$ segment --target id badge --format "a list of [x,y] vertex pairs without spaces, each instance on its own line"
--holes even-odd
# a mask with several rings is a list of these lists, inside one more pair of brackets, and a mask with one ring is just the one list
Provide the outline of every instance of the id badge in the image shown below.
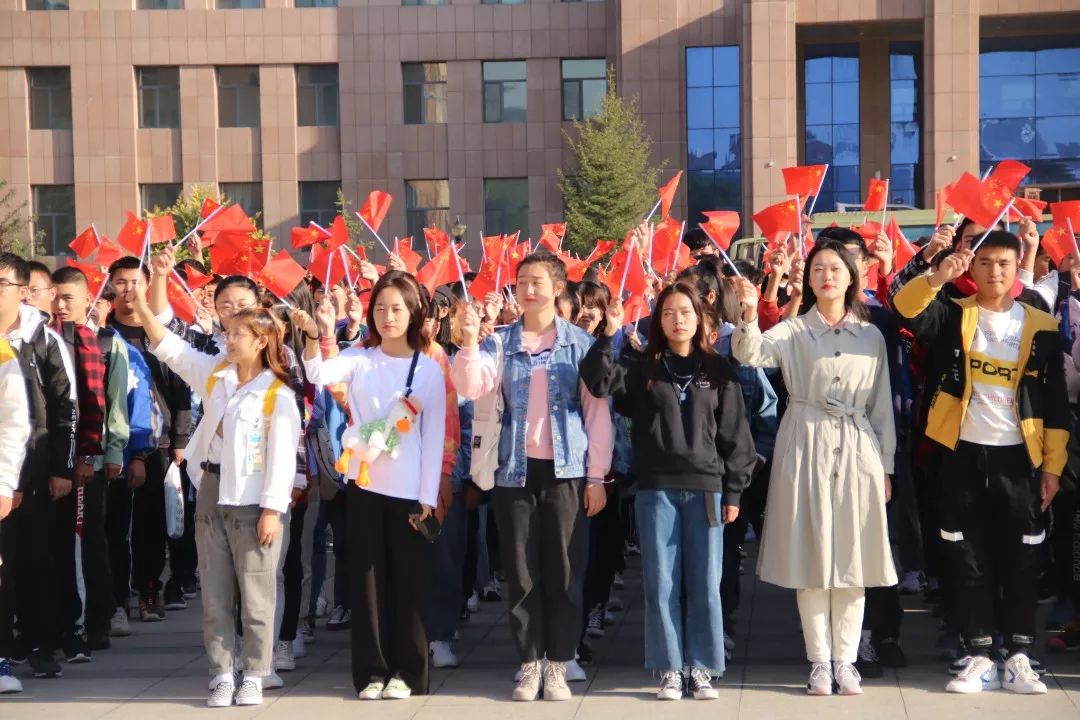
[[265,423],[261,421],[247,432],[245,448],[244,475],[262,474],[265,470]]

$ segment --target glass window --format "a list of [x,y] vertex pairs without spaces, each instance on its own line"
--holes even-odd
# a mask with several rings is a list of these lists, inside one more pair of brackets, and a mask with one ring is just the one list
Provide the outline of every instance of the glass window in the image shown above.
[[525,122],[527,113],[526,72],[526,61],[501,61],[482,63],[484,115],[484,122],[500,123],[505,122]]
[[54,256],[71,255],[68,245],[75,236],[75,193],[73,185],[37,185],[32,187],[33,217],[33,233],[44,232],[45,254]]
[[183,9],[182,0],[137,0],[136,9],[155,10],[160,10]]
[[296,69],[297,79],[297,106],[299,126],[339,126],[339,98],[338,65],[298,65]]
[[923,93],[922,82],[922,44],[917,42],[897,42],[890,44],[890,88],[891,110],[890,138],[891,156],[890,183],[890,202],[895,202],[919,208],[923,203],[923,191],[921,130],[922,114],[920,101]]
[[447,75],[447,63],[404,63],[402,67],[405,124],[424,124],[445,123],[447,99],[446,89]]
[[179,67],[144,67],[136,69],[138,89],[140,128],[180,128],[180,100]]
[[260,225],[263,211],[263,199],[262,184],[258,182],[239,182],[235,183],[221,183],[221,194],[241,207],[248,216],[254,218],[259,215]]
[[859,69],[858,46],[851,44],[837,45],[809,45],[805,47],[803,117],[805,129],[803,161],[808,164],[829,164],[829,170],[825,177],[815,207],[816,211],[834,211],[838,202],[860,202],[860,190],[856,181],[852,190],[840,189],[839,180],[842,173],[847,177],[859,175],[860,151]]
[[484,232],[490,234],[502,233],[509,234],[519,231],[524,235],[528,233],[528,181],[525,177],[511,179],[486,179],[484,184],[485,204],[485,219]]
[[1006,157],[1022,160],[1033,168],[1024,184],[1080,186],[1080,142],[1077,138],[1077,130],[1080,126],[1080,41],[1074,36],[987,38],[982,41],[980,59],[980,160],[983,171]]
[[63,0],[27,0],[26,9],[29,11],[54,10],[69,10],[68,3]]
[[260,113],[259,66],[226,66],[217,68],[219,127],[258,127]]
[[686,48],[687,102],[687,119],[688,219],[690,224],[704,220],[701,211],[720,209],[741,210],[741,105],[739,63],[739,50],[737,46]]
[[435,226],[449,232],[450,228],[450,192],[448,180],[409,180],[405,181],[406,201],[406,222],[407,234],[413,236],[413,248],[419,248],[424,242],[423,228]]
[[340,186],[340,181],[299,182],[300,208],[300,225],[306,225],[313,221],[325,228],[330,226],[339,211],[337,204],[337,193]]
[[29,81],[30,123],[32,129],[70,130],[72,128],[71,107],[70,69],[66,68],[33,68],[28,70]]
[[447,4],[447,0],[402,0],[402,6],[428,6],[443,5]]
[[576,59],[562,61],[563,120],[587,119],[596,115],[600,110],[601,103],[607,88],[606,69],[606,59]]
[[262,0],[216,0],[216,9],[255,9],[263,7]]
[[166,209],[176,203],[182,192],[182,185],[178,183],[151,183],[147,184],[140,184],[140,207],[143,212],[152,212]]
[[300,8],[331,7],[337,7],[338,3],[337,0],[295,0],[295,7]]

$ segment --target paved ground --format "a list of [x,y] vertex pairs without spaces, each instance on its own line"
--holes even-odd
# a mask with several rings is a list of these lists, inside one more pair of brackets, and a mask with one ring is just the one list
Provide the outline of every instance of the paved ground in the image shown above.
[[114,649],[96,655],[92,664],[65,667],[65,678],[54,680],[23,679],[27,690],[22,695],[0,697],[0,719],[47,718],[51,720],[169,720],[218,714],[238,718],[325,720],[358,717],[392,720],[498,720],[542,718],[546,720],[630,720],[654,717],[659,711],[670,717],[779,720],[829,716],[831,720],[869,720],[963,718],[1024,720],[1080,718],[1080,656],[1043,656],[1049,667],[1048,696],[1020,697],[1001,691],[971,696],[946,695],[943,690],[947,678],[933,648],[937,623],[915,597],[906,599],[904,643],[913,666],[866,683],[863,697],[808,698],[802,689],[807,670],[792,595],[745,576],[738,649],[722,683],[719,702],[656,703],[653,679],[641,668],[643,628],[637,571],[631,566],[622,596],[629,608],[622,621],[596,643],[596,663],[588,668],[589,681],[572,685],[575,696],[571,702],[521,704],[508,702],[514,665],[503,605],[486,604],[462,630],[460,670],[433,672],[433,695],[402,701],[363,703],[355,700],[348,671],[347,633],[320,631],[307,659],[299,661],[297,671],[285,674],[286,689],[268,692],[262,707],[209,710],[205,706],[207,676],[200,635],[198,603],[185,611],[171,613],[165,623],[134,626],[135,636],[114,641]]

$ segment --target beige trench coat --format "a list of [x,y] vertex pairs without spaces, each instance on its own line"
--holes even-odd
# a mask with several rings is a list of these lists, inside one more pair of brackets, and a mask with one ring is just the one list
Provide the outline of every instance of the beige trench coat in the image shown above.
[[815,307],[803,315],[781,323],[762,335],[756,324],[740,323],[732,337],[732,355],[743,364],[780,368],[791,399],[780,425],[776,441],[758,567],[758,575],[767,582],[795,589],[890,586],[898,582],[888,538],[885,508],[884,475],[892,473],[895,442],[894,418],[884,338],[873,325],[848,317],[838,328],[830,328]]

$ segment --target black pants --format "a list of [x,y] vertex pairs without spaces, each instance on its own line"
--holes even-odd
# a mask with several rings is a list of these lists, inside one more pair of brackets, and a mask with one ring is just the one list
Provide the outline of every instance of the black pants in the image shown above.
[[[960,441],[956,450],[946,455],[940,469],[943,482],[940,515],[943,550],[948,569],[955,581],[957,609],[961,630],[972,653],[989,653],[994,627],[1002,630],[1010,651],[1027,650],[1034,642],[1038,590],[1037,584],[1042,558],[1042,544],[1045,540],[1045,524],[1040,508],[1040,479],[1033,470],[1025,446],[989,447]],[[995,598],[999,588],[1001,593],[1000,611],[995,618]]]
[[610,597],[611,587],[622,556],[624,538],[620,513],[619,493],[616,487],[607,497],[607,503],[600,513],[588,520],[589,530],[588,568],[586,572],[584,609],[586,613],[597,605],[605,608]]
[[109,482],[106,489],[105,512],[105,531],[108,548],[113,605],[113,612],[117,608],[123,608],[126,612],[131,591],[131,570],[132,566],[130,533],[131,529],[133,492],[128,486],[126,477],[122,477]]
[[164,506],[164,477],[170,462],[166,450],[159,449],[148,455],[145,464],[145,483],[133,492],[130,542],[131,548],[133,581],[136,589],[143,595],[161,590],[160,579],[164,571],[167,539]]
[[352,673],[355,690],[360,691],[374,678],[383,681],[398,673],[415,694],[427,694],[429,687],[428,646],[424,618],[427,585],[430,581],[431,546],[409,523],[408,516],[415,506],[415,501],[389,497],[365,490],[350,482],[344,494],[348,516],[348,538],[335,536],[335,547],[348,544],[350,596],[353,612],[351,621]]
[[27,648],[51,651],[59,646],[58,620],[60,607],[67,609],[66,592],[61,597],[61,587],[66,584],[63,570],[59,565],[54,541],[59,513],[49,493],[47,477],[36,478],[26,487],[20,507],[9,515],[0,526],[2,537],[0,555],[4,562],[0,571],[0,657],[10,657],[13,650],[14,618],[18,615],[20,632]]
[[509,592],[511,633],[521,662],[532,662],[546,656],[550,661],[565,662],[574,659],[580,635],[583,615],[583,594],[582,579],[587,559],[588,529],[583,508],[583,479],[556,479],[553,461],[528,459],[526,485],[521,488],[495,487],[492,496],[492,504],[498,528]]
[[167,584],[179,588],[195,584],[197,565],[197,553],[194,534],[196,497],[187,470],[186,461],[180,465],[182,489],[185,503],[184,508],[184,534],[178,539],[167,538],[170,572],[170,577]]
[[350,574],[351,570],[350,555],[350,542],[348,538],[349,526],[352,522],[347,511],[347,502],[346,493],[338,492],[333,499],[325,503],[327,507],[327,516],[333,535],[334,565],[334,595],[332,607],[341,606],[346,609],[351,609],[352,603]]
[[83,575],[85,582],[85,623],[87,634],[91,636],[109,636],[110,620],[116,608],[105,523],[107,486],[109,482],[100,470],[83,489],[81,540]]
[[903,614],[898,588],[896,585],[887,587],[876,587],[866,588],[863,626],[864,630],[871,630],[871,638],[874,644],[889,638],[898,640]]
[[303,572],[301,560],[302,556],[302,537],[307,507],[306,502],[294,506],[291,511],[289,544],[283,568],[284,604],[281,626],[278,639],[292,642],[295,639],[300,617]]

